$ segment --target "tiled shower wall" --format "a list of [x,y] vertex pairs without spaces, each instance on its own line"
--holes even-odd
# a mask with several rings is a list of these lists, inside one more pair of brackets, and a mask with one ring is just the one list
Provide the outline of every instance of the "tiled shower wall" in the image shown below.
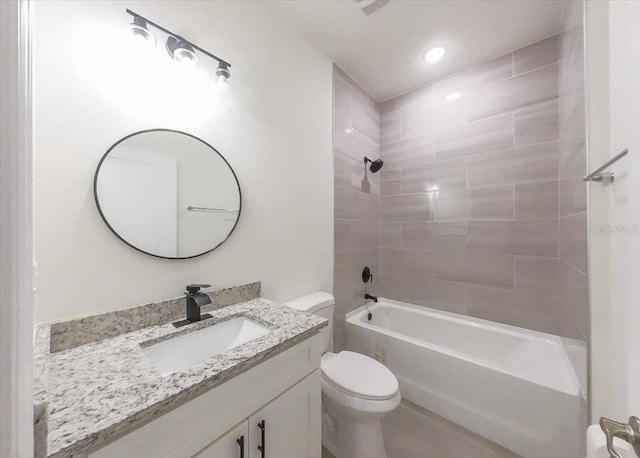
[[561,298],[566,310],[574,319],[580,335],[586,340],[588,330],[587,287],[587,207],[586,186],[582,179],[586,172],[586,137],[584,83],[584,75],[583,2],[575,1],[569,3],[563,29],[563,38],[560,45],[559,85],[560,89],[559,110],[560,155],[559,160],[559,250],[560,263],[559,280],[561,287]]
[[[579,31],[568,26],[566,32],[532,44],[377,105],[369,95],[336,66],[335,73],[335,244],[336,346],[343,345],[344,314],[364,303],[365,286],[359,276],[365,264],[374,271],[374,282],[368,290],[386,297],[584,340],[586,325],[586,193],[582,178],[585,160],[580,55],[582,48]],[[363,156],[379,157],[385,161],[381,173],[364,175]],[[448,94],[461,93],[457,100],[447,101]]]
[[368,286],[362,282],[361,271],[365,265],[370,267],[376,277],[379,270],[379,208],[380,174],[371,174],[365,167],[363,160],[365,156],[375,159],[379,158],[380,121],[377,102],[354,81],[338,67],[334,65],[334,212],[335,216],[334,251],[334,293],[336,300],[334,331],[334,344],[339,351],[344,345],[344,318],[345,314],[365,303],[364,295]]
[[[557,35],[476,66],[430,85],[381,104],[381,154],[385,164],[381,177],[381,292],[383,296],[568,337],[584,338],[576,324],[576,308],[563,300],[565,287],[575,288],[574,279],[564,273],[566,263],[561,258],[559,237],[560,223],[560,161],[564,145],[559,139],[559,83],[562,36]],[[460,93],[458,100],[448,101],[447,95]]]

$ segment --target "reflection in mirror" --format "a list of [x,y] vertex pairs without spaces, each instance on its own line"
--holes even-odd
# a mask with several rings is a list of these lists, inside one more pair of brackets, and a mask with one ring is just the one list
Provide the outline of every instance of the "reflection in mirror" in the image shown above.
[[132,134],[120,140],[109,149],[100,162],[94,180],[94,190],[96,202],[101,215],[108,226],[121,240],[140,251],[154,256],[166,258],[188,258],[204,254],[224,243],[236,227],[241,211],[241,192],[235,173],[221,154],[205,142],[189,134],[163,129],[156,129]]

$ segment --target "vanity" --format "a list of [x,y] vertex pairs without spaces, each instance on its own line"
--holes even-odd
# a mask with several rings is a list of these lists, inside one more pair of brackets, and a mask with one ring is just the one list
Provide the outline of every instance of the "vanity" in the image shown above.
[[[36,399],[46,404],[46,450],[42,457],[116,457],[319,458],[321,454],[321,391],[319,370],[325,319],[285,307],[260,297],[259,283],[208,292],[214,302],[204,310],[213,317],[176,328],[172,322],[184,318],[184,297],[38,327],[36,335]],[[148,327],[149,316],[159,312],[152,320],[167,320]]]
[[[259,282],[234,287],[201,292],[202,284],[188,285],[186,295],[153,303],[41,325],[36,330],[34,364],[35,380],[34,405],[35,457],[130,458],[189,457],[244,458],[321,458],[321,386],[319,370],[328,320],[261,298]],[[134,132],[116,141],[99,160],[94,177],[93,188],[97,212],[114,237],[142,256],[152,256],[160,262],[182,262],[211,253],[230,239],[242,214],[242,193],[237,175],[223,155],[205,141],[186,132],[161,128]]]

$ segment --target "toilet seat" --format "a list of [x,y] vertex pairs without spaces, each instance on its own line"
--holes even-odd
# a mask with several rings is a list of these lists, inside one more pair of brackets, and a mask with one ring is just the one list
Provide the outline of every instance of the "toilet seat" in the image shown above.
[[323,354],[321,368],[322,380],[340,393],[370,401],[382,401],[392,399],[398,394],[399,386],[397,379],[389,369],[379,362],[365,355],[349,351],[343,351],[337,354],[331,353]]

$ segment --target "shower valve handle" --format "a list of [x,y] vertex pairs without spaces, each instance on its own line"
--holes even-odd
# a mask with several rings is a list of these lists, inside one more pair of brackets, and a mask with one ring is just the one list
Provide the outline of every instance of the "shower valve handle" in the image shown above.
[[371,272],[370,268],[367,266],[365,266],[362,272],[362,280],[364,283],[373,282],[373,275]]

